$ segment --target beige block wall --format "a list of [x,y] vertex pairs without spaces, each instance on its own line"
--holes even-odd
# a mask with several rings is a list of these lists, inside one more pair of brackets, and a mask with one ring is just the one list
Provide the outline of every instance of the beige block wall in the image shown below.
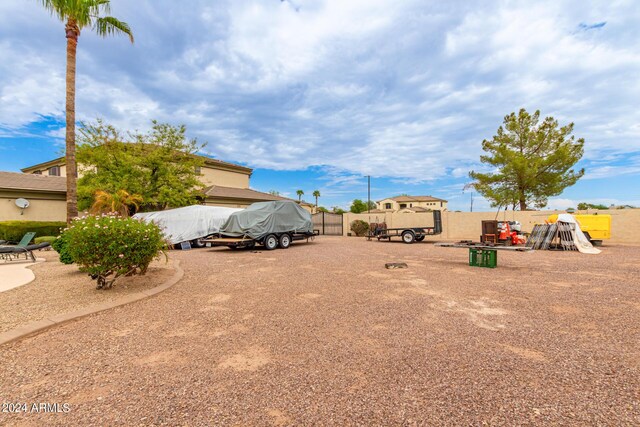
[[[25,221],[66,221],[66,203],[64,195],[56,195],[46,196],[22,192],[14,194],[4,192],[0,194],[0,221],[12,221],[16,220]],[[15,200],[20,197],[25,198],[30,201],[30,206],[23,211],[15,205]]]
[[[502,211],[497,217],[495,212],[452,212],[448,211],[442,213],[443,231],[441,235],[427,238],[434,241],[443,240],[471,240],[478,241],[481,235],[481,220],[516,220],[521,222],[523,232],[530,232],[536,223],[543,223],[549,215],[562,213],[566,211],[552,211]],[[392,213],[388,212],[381,214],[356,214],[348,213],[344,214],[343,233],[347,236],[352,220],[361,219],[368,222],[386,222],[388,228],[393,228],[427,226],[433,226],[433,218],[432,213]],[[608,210],[598,211],[599,214],[610,214],[612,218],[612,235],[609,243],[640,244],[640,209],[627,209],[623,210]],[[578,213],[595,213],[591,211]]]
[[237,172],[209,168],[203,166],[201,169],[201,175],[200,179],[206,186],[217,185],[226,187],[243,188],[249,188],[249,175]]

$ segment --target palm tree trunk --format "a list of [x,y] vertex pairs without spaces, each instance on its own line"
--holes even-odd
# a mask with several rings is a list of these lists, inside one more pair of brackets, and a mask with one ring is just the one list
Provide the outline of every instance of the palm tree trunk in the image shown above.
[[67,210],[67,223],[70,223],[72,219],[78,216],[77,203],[77,172],[76,157],[75,134],[75,93],[76,71],[76,53],[79,30],[74,21],[69,20],[66,25],[67,51],[66,86],[66,175],[67,192],[66,194]]

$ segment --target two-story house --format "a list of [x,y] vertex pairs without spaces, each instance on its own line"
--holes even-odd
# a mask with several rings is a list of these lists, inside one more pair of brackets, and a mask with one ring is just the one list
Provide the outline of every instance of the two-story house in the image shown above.
[[[66,192],[66,168],[64,156],[52,160],[23,168],[22,173],[8,172],[0,172],[0,202],[7,201],[11,203],[0,203],[0,221],[20,219],[28,220],[65,220],[66,216],[65,196]],[[200,175],[201,182],[206,186],[202,192],[202,203],[206,205],[244,208],[255,202],[279,200],[290,200],[284,197],[250,189],[250,178],[253,172],[251,168],[207,157],[201,156],[205,163],[197,171]],[[31,202],[29,208],[20,210],[14,203],[19,198],[25,198]],[[314,212],[314,205],[302,201],[301,206],[310,212]],[[82,165],[78,165],[79,175],[82,176]]]
[[447,200],[442,199],[430,196],[412,196],[405,195],[384,199],[376,202],[377,209],[381,211],[394,212],[426,212],[434,210],[439,210],[443,211],[447,210]]

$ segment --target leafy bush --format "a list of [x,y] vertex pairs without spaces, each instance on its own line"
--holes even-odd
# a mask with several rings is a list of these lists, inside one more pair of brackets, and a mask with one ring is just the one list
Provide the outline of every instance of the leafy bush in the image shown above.
[[79,265],[80,270],[89,274],[92,278],[97,280],[97,289],[110,289],[115,281],[120,275],[144,275],[150,262],[161,254],[166,247],[162,231],[158,226],[152,223],[146,223],[136,219],[119,217],[113,214],[99,216],[89,216],[75,219],[69,228],[64,231],[62,236],[66,240],[67,250],[73,261]]
[[0,224],[0,240],[19,242],[27,232],[34,232],[36,233],[35,237],[46,236],[56,236],[60,234],[60,230],[66,226],[66,223],[62,222],[24,221],[2,221]]
[[355,220],[351,222],[350,227],[351,231],[357,236],[365,236],[369,229],[369,225],[366,221],[362,220]]
[[59,260],[64,264],[72,264],[74,261],[68,250],[68,235],[66,232],[56,238],[52,244],[53,249],[59,254]]
[[52,244],[56,239],[56,237],[54,236],[40,236],[42,237],[37,237],[33,240],[35,244],[44,243],[46,242]]

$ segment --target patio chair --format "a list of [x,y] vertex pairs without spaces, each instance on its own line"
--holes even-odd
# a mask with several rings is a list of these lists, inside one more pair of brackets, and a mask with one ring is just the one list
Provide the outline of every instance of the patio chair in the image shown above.
[[33,262],[37,261],[32,251],[43,249],[51,245],[49,244],[51,243],[45,242],[39,244],[29,245],[36,233],[34,232],[27,232],[17,245],[0,246],[0,259],[2,259],[10,261],[14,259],[18,259],[21,254],[24,254],[26,259],[30,257]]

